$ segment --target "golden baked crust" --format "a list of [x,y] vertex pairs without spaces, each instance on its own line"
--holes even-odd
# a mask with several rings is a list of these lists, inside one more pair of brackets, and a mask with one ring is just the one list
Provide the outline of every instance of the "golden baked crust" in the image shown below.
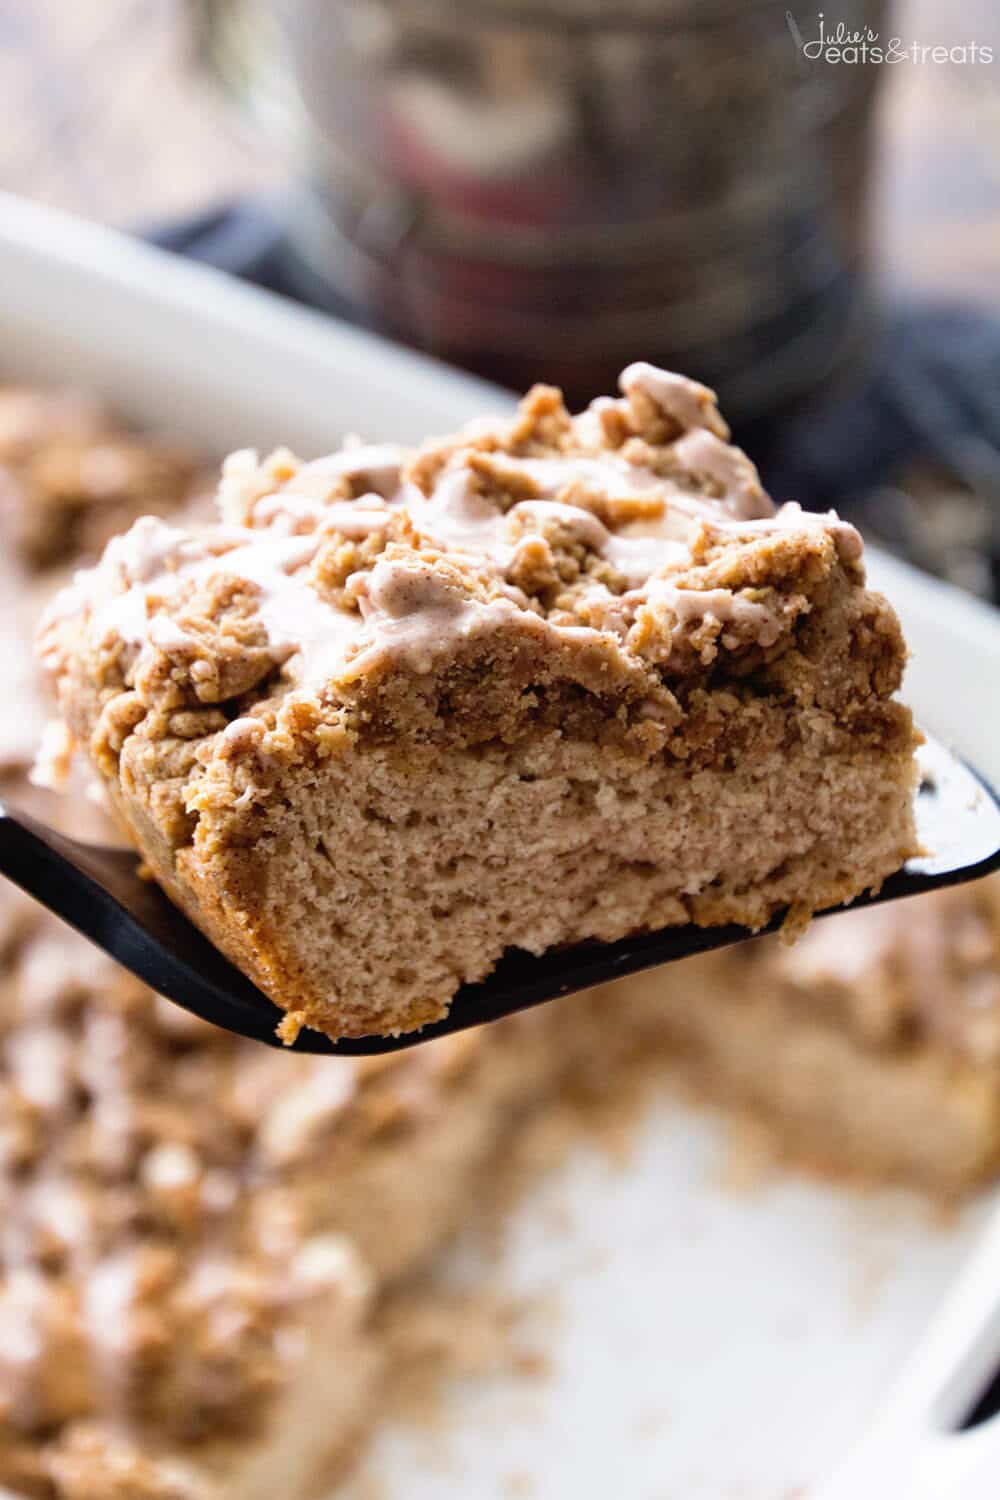
[[143,519],[55,601],[39,640],[67,725],[99,771],[136,842],[169,895],[288,1012],[287,1036],[306,1023],[337,1035],[410,1029],[442,1015],[459,984],[485,976],[506,946],[531,949],[687,921],[761,926],[784,906],[799,927],[812,911],[875,887],[914,850],[911,804],[914,734],[908,711],[894,699],[906,652],[890,605],[864,588],[859,536],[835,517],[773,510],[748,459],[729,445],[711,391],[643,364],[623,373],[624,396],[571,419],[557,391],[537,387],[512,422],[482,425],[406,458],[394,450],[356,448],[303,466],[289,454],[233,456],[223,473],[220,526],[198,530]]

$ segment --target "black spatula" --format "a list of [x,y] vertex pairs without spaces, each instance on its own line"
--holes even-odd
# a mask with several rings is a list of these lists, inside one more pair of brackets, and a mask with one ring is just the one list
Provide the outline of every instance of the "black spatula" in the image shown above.
[[[131,852],[93,846],[70,839],[7,806],[0,808],[0,871],[164,996],[206,1020],[248,1038],[280,1046],[274,1031],[283,1014],[170,903],[158,886],[138,876],[138,858]],[[486,981],[460,988],[445,1019],[399,1037],[374,1036],[336,1041],[309,1029],[300,1033],[293,1050],[344,1055],[369,1055],[410,1047],[606,981],[748,939],[754,934],[737,926],[703,928],[687,924],[610,943],[591,943],[551,950],[538,958],[518,949],[507,952]],[[916,804],[920,841],[930,854],[913,860],[886,881],[877,896],[861,898],[855,905],[888,901],[979,878],[1000,867],[1000,802],[975,774],[940,744],[930,739],[920,752],[923,780]],[[780,914],[768,930],[781,925]]]

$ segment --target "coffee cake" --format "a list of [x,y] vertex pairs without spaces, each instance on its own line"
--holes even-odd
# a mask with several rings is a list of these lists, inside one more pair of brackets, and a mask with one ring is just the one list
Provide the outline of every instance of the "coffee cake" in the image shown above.
[[223,472],[220,524],[201,529],[142,519],[53,603],[39,641],[70,734],[87,752],[138,847],[171,898],[286,1011],[285,1037],[307,1024],[336,1036],[414,1029],[443,1015],[459,985],[485,977],[506,947],[530,950],[689,922],[760,927],[783,909],[794,931],[814,912],[875,888],[913,851],[914,732],[909,712],[894,698],[906,656],[898,623],[887,601],[865,588],[860,537],[848,524],[787,505],[776,513],[703,386],[640,363],[623,372],[621,400],[602,399],[574,419],[555,390],[536,387],[513,420],[477,425],[408,457],[393,448],[352,448],[316,462],[234,455]]

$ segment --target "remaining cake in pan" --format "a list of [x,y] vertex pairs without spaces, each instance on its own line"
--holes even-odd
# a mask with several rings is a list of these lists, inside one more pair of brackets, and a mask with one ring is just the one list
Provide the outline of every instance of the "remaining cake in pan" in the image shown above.
[[206,467],[183,445],[130,432],[101,402],[86,393],[64,388],[46,390],[18,385],[0,385],[0,515],[8,557],[11,553],[31,567],[48,567],[98,552],[105,542],[139,515],[170,513],[205,488]]
[[675,1053],[672,1070],[727,1107],[749,1111],[771,1125],[778,1146],[790,1157],[853,1174],[902,1180],[940,1196],[954,1196],[995,1171],[1000,1163],[1000,877],[928,896],[823,918],[791,949],[769,938],[636,977],[606,990],[609,1005],[618,999],[656,1028],[660,1042]]
[[494,1148],[572,1064],[541,1013],[383,1060],[311,1059],[262,1048],[218,1031],[157,998],[52,919],[5,887],[0,912],[3,971],[0,1006],[0,1490],[46,1500],[270,1500],[311,1495],[374,1416],[378,1352],[369,1317],[371,1296],[416,1267],[471,1212]]
[[[156,998],[37,908],[13,894],[0,905],[0,1203],[0,1490],[28,1500],[306,1500],[320,1494],[379,1415],[383,1345],[371,1308],[400,1278],[418,1268],[491,1190],[497,1151],[507,1154],[525,1117],[598,1056],[602,1090],[627,1092],[632,1074],[620,1068],[631,1049],[665,1077],[693,1078],[726,1104],[765,1113],[782,1143],[816,1161],[902,1179],[949,1195],[994,1169],[1000,1153],[1000,883],[924,898],[907,923],[874,910],[827,919],[790,954],[773,939],[672,967],[383,1060],[320,1059],[277,1052],[215,1030]],[[919,955],[905,940],[920,926]]]
[[70,733],[85,747],[156,878],[211,938],[287,1011],[286,1035],[307,1024],[337,1036],[411,1029],[442,1015],[460,984],[484,977],[507,946],[531,950],[683,922],[762,924],[783,907],[799,925],[813,912],[874,888],[912,852],[913,726],[895,698],[905,654],[897,619],[883,598],[865,590],[858,533],[834,517],[772,508],[747,457],[730,446],[711,391],[679,377],[639,364],[622,375],[623,400],[601,400],[574,420],[555,391],[536,387],[513,420],[478,426],[405,459],[393,449],[355,448],[307,465],[282,452],[261,465],[245,453],[226,464],[219,525],[195,530],[142,519],[55,601],[40,641]]
[[32,659],[31,642],[43,600],[53,592],[60,567],[97,555],[109,538],[143,514],[175,512],[207,491],[206,467],[179,445],[131,433],[98,400],[73,389],[44,390],[21,385],[0,385],[0,624],[5,642],[4,683],[8,708],[0,719],[0,778],[31,762],[47,715]]

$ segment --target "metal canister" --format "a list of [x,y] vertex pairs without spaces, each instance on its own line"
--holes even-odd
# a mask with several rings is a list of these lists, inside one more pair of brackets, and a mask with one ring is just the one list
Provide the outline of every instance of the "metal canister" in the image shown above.
[[[752,420],[821,387],[862,350],[871,325],[866,293],[866,195],[877,66],[811,60],[800,44],[817,29],[817,12],[766,0],[259,0],[272,62],[280,58],[281,88],[302,190],[291,199],[289,237],[315,295],[416,346],[518,388],[544,373],[577,402],[609,388],[620,366],[640,354],[713,383],[736,419]],[[883,0],[850,0],[841,8],[847,27],[874,33],[884,26]]]

